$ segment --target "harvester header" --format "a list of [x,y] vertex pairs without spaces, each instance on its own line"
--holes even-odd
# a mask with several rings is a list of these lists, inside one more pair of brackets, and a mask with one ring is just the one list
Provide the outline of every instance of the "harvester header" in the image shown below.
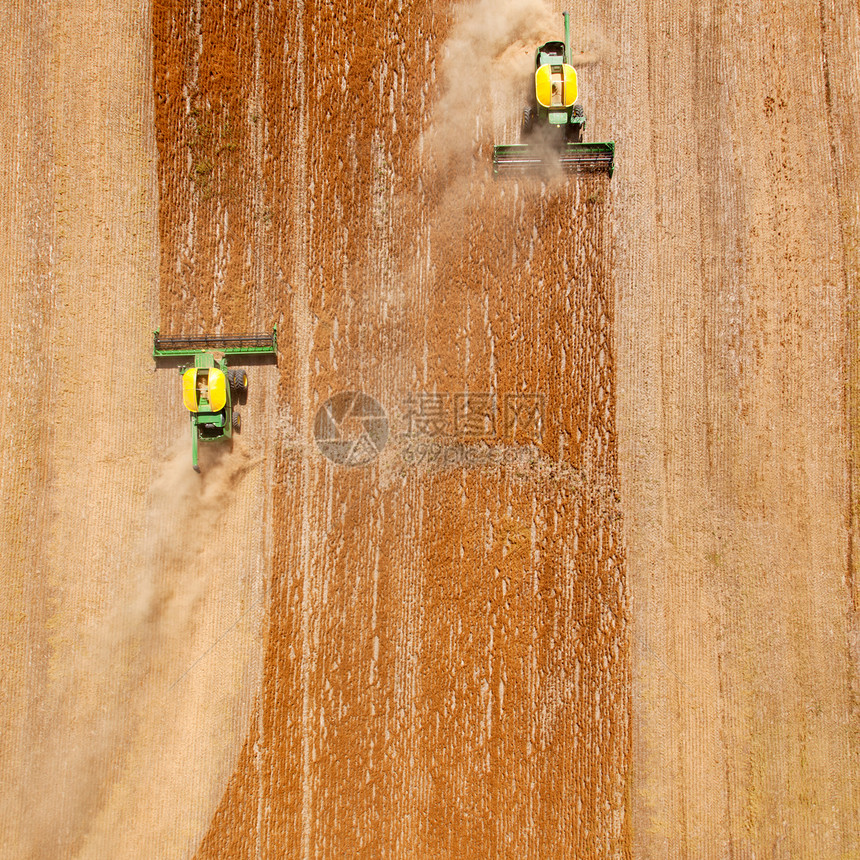
[[277,324],[270,333],[186,336],[161,336],[158,329],[153,334],[153,357],[192,356],[202,351],[215,350],[225,355],[277,354]]
[[553,153],[548,153],[547,149],[528,144],[497,145],[494,149],[494,171],[495,175],[506,174],[532,174],[547,166],[549,155],[555,155],[550,163],[557,163],[565,173],[608,172],[611,178],[614,171],[614,142],[610,142],[567,144]]

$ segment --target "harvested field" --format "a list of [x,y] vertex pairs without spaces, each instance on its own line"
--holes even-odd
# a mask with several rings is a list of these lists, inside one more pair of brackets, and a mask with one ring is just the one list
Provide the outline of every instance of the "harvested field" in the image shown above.
[[[860,270],[858,162],[860,14],[852,4],[762,1],[752,6],[592,1],[572,12],[588,139],[617,141],[616,176],[492,180],[492,141],[514,139],[533,46],[561,32],[561,4],[539,0],[458,3],[157,0],[145,5],[17,3],[4,12],[0,170],[6,181],[0,248],[0,343],[15,360],[0,415],[4,608],[0,656],[6,676],[0,756],[9,787],[0,796],[4,857],[860,858],[860,639],[856,572],[857,292]],[[251,360],[241,442],[194,475],[176,370],[151,360],[151,335],[267,331],[278,324],[278,364]]]

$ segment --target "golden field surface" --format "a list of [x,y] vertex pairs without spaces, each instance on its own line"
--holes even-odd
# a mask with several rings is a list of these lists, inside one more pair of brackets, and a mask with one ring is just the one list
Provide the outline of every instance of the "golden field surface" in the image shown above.
[[[493,179],[492,143],[515,142],[535,45],[562,35],[562,4],[553,0],[297,0],[9,1],[2,10],[0,342],[6,359],[0,468],[2,561],[0,858],[840,858],[860,858],[860,554],[858,301],[860,297],[860,9],[842,0],[737,4],[608,0],[569,7],[587,140],[615,140],[616,174]],[[278,325],[278,360],[251,360],[241,436],[193,470],[176,362],[152,360],[152,335],[267,331]]]

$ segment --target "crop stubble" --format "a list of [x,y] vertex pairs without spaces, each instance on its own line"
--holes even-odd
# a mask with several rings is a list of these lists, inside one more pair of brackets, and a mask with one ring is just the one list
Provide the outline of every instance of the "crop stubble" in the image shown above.
[[857,9],[843,3],[644,4],[621,2],[594,6],[597,21],[617,39],[617,59],[601,86],[623,159],[615,188],[616,263],[620,310],[617,329],[619,455],[633,624],[633,773],[631,801],[635,855],[648,857],[855,856],[858,849],[857,604],[851,536],[856,527],[848,465],[856,455],[856,384],[857,196]]

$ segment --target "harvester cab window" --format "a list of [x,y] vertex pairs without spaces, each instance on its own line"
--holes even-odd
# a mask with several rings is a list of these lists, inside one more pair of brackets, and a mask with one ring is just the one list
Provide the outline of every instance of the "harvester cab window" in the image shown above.
[[538,51],[538,66],[547,64],[556,63],[563,60],[564,56],[564,43],[560,42],[550,42],[542,46]]

